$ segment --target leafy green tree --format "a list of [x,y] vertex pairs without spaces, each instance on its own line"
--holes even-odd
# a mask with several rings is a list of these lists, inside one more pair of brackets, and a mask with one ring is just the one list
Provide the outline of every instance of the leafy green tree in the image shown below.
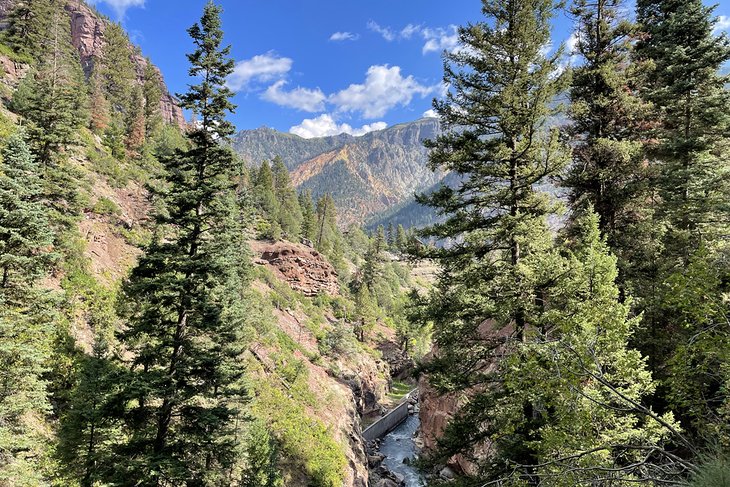
[[460,181],[455,187],[443,186],[431,194],[419,195],[417,201],[432,207],[445,218],[442,222],[426,228],[421,235],[442,240],[450,239],[459,243],[447,248],[425,249],[423,253],[436,258],[442,270],[422,317],[434,325],[434,338],[440,353],[429,365],[431,381],[440,390],[458,392],[484,388],[469,399],[471,405],[458,416],[471,426],[473,433],[463,437],[463,441],[448,444],[445,450],[468,454],[489,439],[485,426],[495,419],[487,405],[504,399],[500,412],[508,409],[518,426],[509,436],[518,448],[502,451],[513,465],[537,465],[540,456],[539,437],[534,436],[540,429],[539,403],[526,396],[509,398],[507,384],[491,373],[496,356],[503,356],[502,346],[529,343],[545,332],[542,319],[547,295],[562,268],[545,221],[557,208],[550,196],[538,189],[549,177],[558,175],[568,162],[569,153],[557,129],[550,128],[547,121],[561,113],[562,107],[554,101],[567,87],[569,75],[561,70],[562,47],[547,56],[544,47],[549,44],[551,23],[557,5],[552,0],[482,0],[483,21],[458,28],[460,47],[446,54],[444,81],[451,87],[444,100],[433,102],[445,133],[428,142],[430,168],[454,173]]
[[219,7],[209,2],[204,8],[201,20],[188,30],[195,45],[195,51],[189,55],[191,77],[198,79],[180,99],[183,106],[200,116],[199,126],[187,133],[188,147],[161,161],[165,169],[165,184],[159,193],[164,209],[155,215],[160,237],[148,247],[123,288],[122,309],[129,325],[118,334],[124,346],[132,355],[132,378],[123,384],[118,401],[125,406],[125,440],[116,446],[114,453],[118,460],[113,482],[119,485],[222,485],[238,459],[234,430],[244,399],[241,355],[247,314],[249,266],[243,231],[234,192],[234,180],[237,162],[229,146],[221,143],[235,131],[225,115],[234,108],[229,99],[233,94],[225,85],[226,77],[234,70],[228,47],[223,47]]
[[[670,440],[692,449],[670,412],[660,416],[644,405],[646,398],[655,392],[655,385],[640,353],[629,347],[629,340],[639,324],[639,318],[630,318],[630,301],[621,302],[615,281],[617,274],[616,261],[599,235],[597,216],[592,212],[578,218],[573,227],[574,235],[565,245],[562,277],[552,290],[540,323],[543,333],[531,341],[505,345],[505,358],[496,364],[501,390],[498,395],[480,395],[466,406],[457,420],[450,425],[444,441],[448,452],[457,449],[459,442],[488,441],[495,449],[486,466],[489,479],[498,479],[502,485],[576,485],[609,482],[623,484],[637,482],[676,481],[695,467],[663,448]],[[525,449],[532,449],[533,464],[523,463]],[[533,404],[529,416],[522,409],[524,404]]]

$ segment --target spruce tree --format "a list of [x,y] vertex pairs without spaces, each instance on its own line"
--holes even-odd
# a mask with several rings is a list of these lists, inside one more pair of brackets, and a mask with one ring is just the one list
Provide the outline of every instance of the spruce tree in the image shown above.
[[135,71],[131,60],[130,41],[120,24],[111,23],[104,29],[104,44],[101,56],[101,70],[105,92],[111,108],[112,115],[119,117],[123,120],[130,107],[132,89],[135,78]]
[[300,234],[301,230],[303,216],[296,193],[291,183],[289,172],[281,158],[277,156],[273,160],[273,165],[274,193],[277,200],[279,208],[278,215],[278,222],[283,232],[292,240]]
[[613,251],[617,253],[624,284],[655,259],[650,253],[652,248],[651,210],[648,206],[651,172],[645,165],[642,137],[648,116],[648,104],[638,96],[638,69],[630,60],[636,26],[622,17],[623,2],[619,0],[575,0],[570,11],[577,21],[575,55],[579,56],[578,66],[574,68],[570,93],[570,115],[572,123],[568,132],[573,141],[573,163],[564,183],[571,191],[571,204],[578,209],[591,205],[599,216],[601,229]]
[[48,209],[39,202],[42,192],[39,170],[21,133],[10,136],[3,151],[0,166],[0,312],[0,452],[0,485],[45,485],[43,464],[47,456],[47,440],[37,426],[37,421],[49,413],[50,407],[44,375],[48,369],[54,318],[48,292],[39,288],[38,281],[47,274],[55,260],[51,245],[53,236],[49,223]]
[[155,134],[162,124],[162,118],[160,105],[162,96],[162,92],[161,88],[162,82],[160,74],[148,58],[145,66],[143,87],[144,109],[145,131],[146,138],[150,138]]
[[95,133],[101,135],[105,133],[110,121],[110,107],[104,89],[100,61],[95,58],[89,79],[90,91],[89,97],[90,129]]
[[705,6],[701,0],[639,0],[637,4],[637,19],[644,36],[637,46],[636,59],[641,63],[645,73],[643,96],[652,104],[660,123],[653,132],[656,143],[650,147],[649,154],[659,164],[659,217],[666,220],[668,228],[664,244],[677,265],[686,265],[692,252],[709,239],[724,231],[728,191],[727,179],[728,168],[723,141],[730,126],[730,93],[727,89],[728,75],[720,75],[720,67],[730,59],[730,40],[726,34],[712,35],[717,19],[713,18],[713,8]]
[[21,132],[9,138],[3,151],[0,166],[0,287],[6,299],[17,294],[21,295],[40,277],[47,273],[53,261],[53,254],[48,252],[53,240],[53,235],[49,225],[47,208],[40,202],[43,192],[39,169]]
[[188,55],[190,76],[198,80],[180,99],[183,107],[193,111],[200,119],[199,126],[187,133],[189,146],[162,160],[165,170],[165,183],[158,195],[164,207],[155,217],[160,237],[148,247],[123,288],[123,313],[129,324],[119,335],[123,345],[133,354],[131,379],[124,384],[119,400],[127,408],[122,416],[126,421],[126,440],[116,447],[115,454],[119,460],[113,482],[119,485],[222,485],[237,459],[236,436],[232,432],[241,415],[240,406],[243,400],[241,354],[244,346],[242,339],[246,317],[248,261],[233,183],[238,164],[229,146],[223,143],[234,131],[225,115],[235,108],[229,100],[233,93],[225,86],[226,77],[234,70],[228,47],[223,47],[219,7],[209,2],[204,8],[201,20],[188,30],[195,46],[194,52]]
[[312,198],[311,190],[307,190],[300,192],[298,197],[299,203],[302,213],[302,227],[301,231],[302,237],[307,239],[311,242],[315,241],[317,230],[317,219],[316,212]]
[[[720,305],[720,296],[727,292],[727,270],[728,172],[726,139],[730,124],[730,92],[727,88],[728,77],[721,74],[721,68],[730,58],[730,41],[726,34],[714,35],[713,9],[700,1],[642,0],[637,3],[637,18],[642,34],[636,48],[636,61],[641,64],[644,75],[642,94],[651,105],[656,122],[648,133],[647,157],[657,169],[655,224],[662,232],[654,265],[644,278],[637,308],[644,313],[645,330],[638,340],[662,386],[656,402],[658,407],[673,409],[690,436],[700,445],[711,445],[728,441],[725,400],[717,394],[728,382],[727,355],[722,351],[730,336],[722,324],[725,305]],[[694,398],[697,393],[706,399],[699,402]]]
[[47,47],[47,43],[51,36],[52,23],[55,11],[61,3],[56,0],[22,0],[15,3],[7,18],[7,28],[3,34],[3,39],[13,50],[17,55],[26,60],[40,60]]

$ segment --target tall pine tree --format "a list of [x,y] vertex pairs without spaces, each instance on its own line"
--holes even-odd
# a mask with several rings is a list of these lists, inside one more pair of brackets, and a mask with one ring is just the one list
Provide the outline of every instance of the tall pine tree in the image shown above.
[[119,459],[115,483],[122,485],[221,485],[237,459],[233,429],[241,413],[239,407],[243,399],[241,351],[246,312],[247,260],[233,184],[236,168],[234,153],[223,141],[234,132],[225,115],[235,108],[229,100],[232,94],[225,84],[226,77],[234,70],[228,47],[222,47],[221,9],[212,3],[207,3],[200,22],[188,30],[196,49],[189,56],[191,77],[200,80],[180,97],[183,106],[200,117],[199,127],[187,133],[189,147],[161,161],[166,169],[164,187],[158,195],[165,209],[155,216],[161,238],[148,247],[124,287],[123,306],[129,325],[120,335],[123,344],[133,355],[133,378],[123,385],[122,404],[126,404],[127,440],[118,446],[115,452]]

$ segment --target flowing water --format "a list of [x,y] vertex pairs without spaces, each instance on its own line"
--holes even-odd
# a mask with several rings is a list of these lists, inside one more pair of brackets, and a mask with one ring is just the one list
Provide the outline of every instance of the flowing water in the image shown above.
[[416,414],[410,416],[395,429],[386,435],[382,440],[379,451],[384,456],[383,465],[392,472],[400,474],[404,477],[406,487],[420,487],[425,485],[423,478],[417,469],[403,462],[406,458],[412,460],[416,457],[418,450],[414,441],[414,436],[420,424],[419,416]]

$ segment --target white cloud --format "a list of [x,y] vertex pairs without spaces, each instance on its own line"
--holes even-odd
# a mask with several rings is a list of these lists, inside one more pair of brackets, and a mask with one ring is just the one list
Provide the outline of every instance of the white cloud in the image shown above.
[[145,3],[145,0],[91,0],[90,3],[96,5],[94,4],[104,3],[113,9],[118,19],[123,19],[127,9],[131,7],[144,7]]
[[381,26],[374,21],[370,20],[367,24],[367,28],[376,33],[380,34],[386,41],[390,42],[396,40],[396,35],[390,28]]
[[398,105],[404,106],[410,103],[413,97],[417,95],[424,97],[438,90],[440,86],[424,86],[417,82],[412,75],[404,78],[401,74],[401,68],[397,66],[390,67],[386,65],[373,65],[368,69],[365,82],[361,84],[352,84],[347,88],[330,96],[329,101],[337,107],[338,111],[349,112],[361,112],[364,117],[370,119],[384,116],[387,111]]
[[422,29],[421,25],[409,24],[401,30],[399,36],[404,39],[409,39],[415,34],[420,33]]
[[354,34],[350,32],[335,32],[330,36],[329,41],[354,41],[359,39],[359,34]]
[[430,109],[426,111],[425,111],[422,116],[424,118],[439,118],[439,116],[435,110],[434,109]]
[[257,55],[250,59],[237,62],[235,66],[234,71],[228,78],[227,83],[232,90],[237,91],[248,87],[251,82],[265,82],[280,78],[290,71],[293,63],[292,59],[279,56],[271,50],[265,54]]
[[294,126],[290,128],[290,133],[297,135],[304,138],[311,138],[337,135],[343,133],[347,133],[356,136],[360,136],[370,132],[383,129],[387,127],[386,122],[377,122],[365,125],[359,128],[354,128],[345,123],[338,124],[330,114],[323,114],[315,118],[303,120],[301,124]]
[[381,35],[385,40],[390,42],[398,39],[409,40],[416,36],[422,38],[425,42],[422,49],[423,55],[430,52],[453,51],[458,47],[459,42],[458,27],[455,25],[450,25],[445,28],[432,28],[414,24],[409,24],[397,32],[386,26],[382,26],[371,20],[367,25],[369,29]]
[[327,97],[319,88],[313,89],[298,87],[288,91],[284,91],[283,87],[288,83],[284,80],[279,80],[268,88],[261,96],[262,99],[269,101],[281,106],[293,108],[304,111],[311,112],[320,112],[325,110],[324,103]]
[[430,52],[453,51],[458,47],[459,42],[458,27],[454,25],[450,25],[447,29],[441,28],[431,29],[433,28],[425,28],[421,30],[421,34],[425,41],[426,41],[422,49],[423,55]]
[[713,34],[719,34],[720,32],[727,31],[730,27],[730,16],[721,15],[717,17],[717,21],[713,28]]

